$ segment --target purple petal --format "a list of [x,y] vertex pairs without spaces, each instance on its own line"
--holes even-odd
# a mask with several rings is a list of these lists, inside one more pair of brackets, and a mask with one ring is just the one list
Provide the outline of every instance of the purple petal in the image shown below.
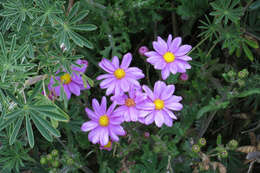
[[97,100],[96,99],[92,99],[92,107],[97,115],[102,116],[103,115],[101,109],[100,111],[100,106]]
[[99,76],[95,79],[100,80],[102,79],[114,77],[114,75],[112,74],[104,74]]
[[101,101],[101,105],[100,106],[102,114],[105,114],[106,113],[107,105],[107,101],[105,96],[103,96]]
[[179,111],[183,108],[183,105],[180,103],[173,103],[175,102],[169,103],[167,101],[167,104],[165,104],[165,107],[172,110]]
[[109,87],[107,86],[112,85],[110,84],[116,80],[113,76],[113,78],[108,78],[104,80],[100,83],[100,87],[103,89]]
[[115,88],[115,84],[114,83],[110,83],[112,84],[107,88],[106,93],[106,95],[109,95],[114,92]]
[[168,67],[164,68],[161,72],[162,78],[164,80],[166,80],[170,74],[170,71]]
[[161,81],[157,81],[154,86],[154,97],[157,98],[155,99],[160,98],[161,93],[163,92],[166,86],[166,84],[165,83]]
[[173,92],[174,94],[175,86],[173,85],[169,85],[166,87],[165,88],[162,92],[161,95],[161,99],[164,100],[168,99],[171,95],[172,97]]
[[173,119],[177,119],[177,118],[172,111],[171,111],[166,108],[164,108],[163,111],[165,111],[165,115],[169,115],[168,116]]
[[138,111],[135,109],[137,108],[131,107],[130,106],[129,111],[131,121],[135,121],[134,122],[138,120]]
[[109,141],[109,137],[108,128],[103,127],[101,128],[100,129],[100,137],[99,135],[100,138],[99,139],[101,146],[107,145]]
[[152,123],[153,123],[154,119],[154,112],[152,112],[152,113],[148,115],[145,119],[145,124],[148,125]]
[[153,51],[150,51],[143,54],[148,57],[155,56],[160,56],[157,52]]
[[106,114],[109,116],[110,116],[114,115],[112,113],[114,110],[116,106],[115,102],[114,104],[113,102],[108,109]]
[[139,110],[139,117],[146,117],[148,114],[152,112],[152,111]]
[[109,73],[112,73],[116,70],[113,64],[108,60],[104,58],[103,58],[101,62],[99,64],[100,67],[104,70]]
[[170,63],[169,69],[172,74],[176,74],[178,72],[178,68],[175,62],[174,63]]
[[185,55],[183,56],[176,56],[176,59],[179,59],[185,61],[189,61],[193,59],[189,56]]
[[85,132],[89,131],[97,127],[98,125],[98,123],[94,121],[89,121],[84,123],[83,123],[81,127],[81,129],[84,133]]
[[170,48],[169,48],[172,53],[175,53],[178,49],[181,44],[182,40],[181,37],[176,37],[176,39],[175,37],[170,45]]
[[177,71],[181,73],[185,73],[186,71],[186,69],[183,63],[176,61],[176,63],[175,63],[178,69]]
[[132,56],[131,53],[128,53],[124,55],[123,58],[120,68],[124,69],[124,70],[128,68],[132,60]]
[[153,48],[161,55],[164,55],[167,51],[167,47],[168,46],[164,47],[159,43],[154,41],[152,44],[153,44]]
[[176,102],[174,103],[181,101],[182,99],[182,97],[180,96],[176,96],[174,95],[172,96],[166,100],[164,101],[166,105],[167,104],[169,103],[169,104],[173,102]]
[[117,70],[119,67],[119,60],[117,56],[114,56],[112,60],[112,63]]
[[58,86],[54,88],[54,91],[56,96],[60,96],[60,92],[61,86]]
[[145,92],[146,92],[147,96],[148,97],[152,100],[156,99],[154,98],[154,94],[148,86],[144,85],[142,86],[144,87],[142,87]]
[[71,93],[68,87],[68,85],[64,85],[63,88],[64,86],[64,90],[68,100],[70,99],[71,95]]
[[173,121],[169,116],[164,114],[164,123],[169,127],[171,127],[173,123]]
[[167,45],[169,50],[170,45],[172,41],[172,35],[170,33],[167,40]]
[[72,81],[69,85],[68,83],[69,90],[74,94],[77,96],[81,95],[80,94],[80,87],[73,82]]
[[92,120],[98,120],[99,119],[99,115],[96,115],[93,111],[88,108],[85,108],[85,112],[87,113],[89,118]]
[[154,110],[155,108],[154,102],[153,104],[151,101],[146,100],[146,101],[143,102],[138,104],[139,105],[136,105],[137,108],[143,110],[149,111],[150,110]]
[[124,72],[126,72],[126,76],[133,76],[137,79],[140,79],[144,77],[145,76],[142,71],[143,70],[138,69],[140,68],[135,67],[131,67],[129,68]]
[[166,42],[160,37],[158,35],[157,40],[158,42],[161,46],[162,47],[166,48],[166,52],[167,51],[167,47],[168,47]]
[[101,128],[95,128],[97,129],[93,129],[88,135],[88,139],[94,144],[98,143],[100,136],[99,138],[100,134],[100,133],[99,129]]
[[162,126],[164,122],[164,118],[163,111],[159,110],[161,111],[156,111],[155,114],[155,124],[159,127],[161,127]]
[[124,119],[124,121],[129,122],[131,121],[129,110],[126,110],[123,115]]
[[192,48],[190,45],[184,45],[178,48],[180,49],[176,50],[178,51],[173,54],[176,56],[182,56],[187,54]]
[[119,137],[114,133],[113,128],[109,128],[109,136],[111,137],[112,141],[119,141]]
[[119,105],[124,105],[125,103],[125,99],[129,98],[124,94],[123,95],[113,96],[111,98],[112,101]]
[[121,79],[120,82],[120,88],[125,92],[129,91],[129,84],[127,80],[128,79],[123,78],[125,79]]
[[111,124],[110,129],[112,129],[113,132],[118,135],[122,136],[126,134],[126,133],[123,128],[122,126],[116,126],[112,125]]
[[108,120],[110,120],[110,124],[115,125],[120,125],[124,120],[123,116],[117,116],[113,117],[109,117],[111,118]]

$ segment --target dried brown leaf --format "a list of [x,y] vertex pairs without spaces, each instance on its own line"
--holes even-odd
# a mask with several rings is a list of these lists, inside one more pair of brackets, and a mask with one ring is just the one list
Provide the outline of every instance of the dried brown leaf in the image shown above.
[[249,154],[248,153],[256,151],[256,147],[254,146],[242,146],[238,148],[237,147],[237,151],[245,153]]

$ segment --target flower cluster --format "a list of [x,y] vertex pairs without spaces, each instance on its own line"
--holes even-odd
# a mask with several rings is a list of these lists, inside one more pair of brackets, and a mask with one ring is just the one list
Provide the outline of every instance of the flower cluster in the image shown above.
[[[175,89],[175,85],[168,85],[162,81],[156,81],[152,90],[147,85],[141,85],[139,80],[145,77],[141,69],[134,67],[130,67],[132,59],[132,54],[128,53],[123,56],[121,64],[118,57],[114,56],[111,61],[105,58],[98,64],[106,73],[97,77],[97,80],[101,80],[100,85],[100,89],[106,89],[106,96],[112,95],[110,99],[112,103],[107,109],[107,98],[103,96],[100,104],[96,98],[92,100],[92,109],[84,108],[90,120],[82,124],[81,129],[84,133],[90,131],[87,138],[94,144],[100,144],[100,149],[108,150],[112,150],[112,143],[119,141],[119,136],[124,136],[126,133],[122,126],[122,122],[139,122],[148,125],[154,122],[156,126],[160,127],[164,124],[170,127],[177,118],[173,111],[179,111],[184,107],[180,102],[183,97],[174,95]],[[154,51],[149,51],[147,47],[143,46],[139,49],[140,56],[148,56],[147,61],[153,65],[155,69],[161,69],[162,79],[166,80],[170,74],[182,73],[181,80],[187,80],[188,76],[185,70],[191,68],[187,61],[192,60],[187,54],[191,49],[191,45],[185,45],[181,46],[181,37],[173,38],[170,34],[166,43],[160,36],[153,44]],[[73,73],[71,75],[64,70],[64,75],[55,77],[55,79],[61,83],[63,87],[68,99],[71,97],[71,93],[76,95],[80,95],[80,91],[89,88],[89,86],[84,86],[81,74],[85,72],[87,66],[87,62],[79,59],[76,63],[81,66],[72,66]],[[49,89],[59,97],[61,86],[53,87],[54,79],[52,78],[49,85]]]

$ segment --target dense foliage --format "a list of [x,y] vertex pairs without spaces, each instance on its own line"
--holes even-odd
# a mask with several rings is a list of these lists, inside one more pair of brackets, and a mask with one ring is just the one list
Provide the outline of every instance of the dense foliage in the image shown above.
[[[110,0],[1,0],[0,5],[0,149],[0,172],[98,172],[102,173],[125,172],[169,172],[173,173],[208,172],[259,172],[260,148],[259,128],[260,124],[260,51],[258,42],[260,41],[260,0]],[[100,88],[100,81],[96,78],[105,73],[100,64],[103,57],[111,61],[114,56],[118,56],[121,62],[129,51],[133,56],[131,66],[142,70],[145,77],[136,79],[142,84],[152,89],[157,81],[164,81],[168,86],[175,85],[174,95],[182,96],[182,111],[174,112],[177,118],[171,126],[152,123],[148,125],[138,122],[125,122],[121,124],[127,134],[121,134],[119,142],[108,143],[109,147],[91,143],[86,132],[81,127],[84,122],[89,121],[84,108],[92,109],[92,99],[96,98],[100,102],[105,95],[109,106],[113,103],[105,90]],[[153,41],[159,40],[158,35],[165,41],[170,34],[173,38],[182,37],[182,43],[193,46],[187,55],[193,59],[189,63],[192,68],[183,73],[171,74],[165,78],[154,64],[147,62],[148,55],[142,53],[154,50]],[[80,78],[77,91],[65,85],[73,80],[72,74]],[[168,56],[169,61],[174,61],[174,54]],[[59,87],[59,95],[51,89]],[[79,58],[84,70],[79,66]],[[125,75],[120,71],[119,78]],[[68,92],[73,95],[68,98]]]

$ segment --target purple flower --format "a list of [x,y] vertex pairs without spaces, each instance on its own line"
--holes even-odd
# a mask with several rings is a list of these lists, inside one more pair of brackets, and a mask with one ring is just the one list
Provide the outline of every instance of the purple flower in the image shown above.
[[145,46],[141,46],[138,51],[140,55],[144,56],[144,53],[148,52],[150,50]]
[[188,74],[184,73],[183,72],[180,76],[180,79],[183,81],[187,81],[189,77]]
[[111,151],[112,149],[112,141],[110,141],[105,145],[104,146],[100,145],[99,149],[100,147],[100,150],[104,150]]
[[[72,93],[78,96],[80,95],[80,91],[83,90],[88,89],[91,87],[87,84],[86,88],[84,85],[83,79],[80,73],[84,73],[86,69],[87,65],[84,63],[88,62],[84,60],[77,60],[77,62],[76,63],[82,67],[78,67],[74,65],[72,65],[72,71],[73,69],[72,75],[65,71],[64,70],[65,74],[61,76],[55,76],[55,79],[61,83],[64,89],[67,99],[70,99]],[[56,83],[55,82],[52,76],[50,82],[48,85],[48,87],[49,91],[54,92],[56,96],[60,96],[60,94],[61,86],[52,86]]]
[[148,57],[147,62],[151,63],[154,67],[155,69],[162,70],[161,72],[163,80],[166,80],[170,73],[176,74],[177,72],[184,73],[186,72],[186,69],[190,69],[192,67],[186,62],[192,60],[192,58],[186,55],[191,49],[192,47],[189,45],[184,45],[180,46],[182,41],[181,37],[177,37],[172,40],[172,36],[170,34],[168,37],[167,43],[160,37],[158,37],[158,40],[153,42],[153,49],[154,47],[155,51],[146,52],[145,55]]
[[97,77],[97,80],[105,79],[99,84],[102,89],[106,88],[106,95],[110,95],[112,93],[116,94],[114,95],[119,95],[123,93],[124,92],[128,92],[130,88],[130,85],[139,86],[140,86],[139,82],[136,80],[138,80],[144,77],[144,75],[140,69],[135,67],[129,67],[130,63],[131,63],[132,57],[131,53],[127,53],[127,54],[123,56],[123,59],[121,65],[119,65],[119,60],[117,56],[113,56],[112,62],[104,58],[99,64],[100,67],[107,72],[108,72],[108,74],[104,74]]
[[129,93],[128,95],[126,94],[116,96],[112,96],[111,99],[116,104],[120,105],[115,111],[115,113],[122,115],[122,116],[126,122],[134,121],[134,122],[139,120],[139,115],[141,110],[137,109],[136,106],[137,105],[142,102],[146,99],[146,94],[142,93],[141,90],[133,87],[131,87],[128,93]]
[[102,146],[103,146],[107,145],[109,141],[109,137],[110,137],[112,141],[119,141],[118,135],[122,136],[126,134],[122,126],[119,125],[123,122],[123,118],[121,115],[117,114],[114,113],[114,109],[116,105],[116,104],[113,103],[107,110],[107,102],[106,97],[102,97],[101,105],[99,105],[98,101],[95,99],[92,100],[92,106],[94,110],[94,112],[86,107],[85,110],[91,120],[86,122],[81,126],[81,130],[85,132],[90,131],[91,131],[88,135],[88,139],[94,144],[98,143]]
[[145,118],[144,122],[148,125],[155,121],[155,124],[159,127],[161,127],[164,123],[168,126],[172,126],[173,120],[173,119],[177,119],[177,118],[172,111],[172,110],[176,111],[180,111],[181,110],[183,106],[178,102],[182,100],[182,97],[173,95],[175,89],[175,85],[167,85],[163,82],[161,81],[157,81],[154,86],[154,92],[151,91],[148,87],[144,85],[143,88],[147,95],[147,99],[144,102],[137,105],[137,108],[144,110],[140,115],[140,117],[144,117]]

